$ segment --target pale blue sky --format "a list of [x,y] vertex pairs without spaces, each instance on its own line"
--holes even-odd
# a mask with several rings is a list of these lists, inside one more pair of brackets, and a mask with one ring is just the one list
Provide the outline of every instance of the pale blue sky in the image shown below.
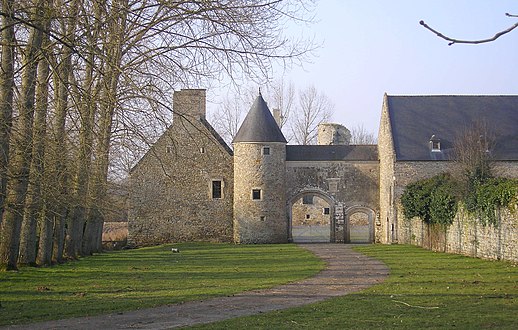
[[318,22],[312,25],[305,33],[314,33],[317,40],[323,42],[322,48],[318,50],[318,57],[302,68],[296,68],[287,74],[285,79],[293,81],[298,89],[313,84],[328,95],[336,106],[333,120],[350,128],[362,124],[370,131],[377,133],[383,94],[396,95],[462,94],[518,94],[518,29],[492,43],[477,45],[465,45],[459,44],[451,46],[418,24],[421,19],[431,26],[449,36],[464,39],[477,39],[490,37],[515,23],[518,19],[506,17],[505,12],[518,14],[518,1],[505,0],[436,0],[432,1],[408,0],[321,0],[317,5],[316,15]]

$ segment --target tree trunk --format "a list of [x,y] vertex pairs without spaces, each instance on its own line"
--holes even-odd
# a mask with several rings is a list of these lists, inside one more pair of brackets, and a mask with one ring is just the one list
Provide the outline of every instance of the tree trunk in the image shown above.
[[83,253],[86,255],[102,251],[102,229],[104,221],[103,211],[103,206],[106,199],[107,189],[107,178],[109,162],[109,154],[113,120],[114,113],[118,103],[118,87],[120,76],[120,70],[122,59],[122,49],[124,42],[124,35],[126,27],[127,4],[127,0],[114,1],[111,12],[113,17],[109,25],[109,39],[107,53],[107,61],[104,90],[99,113],[100,118],[98,136],[97,147],[95,153],[95,161],[90,183],[91,191],[91,205],[85,229],[85,236],[83,242]]
[[[47,154],[48,164],[46,167],[46,185],[48,188],[46,209],[47,215],[53,218],[54,227],[53,242],[53,252],[52,261],[55,263],[62,263],[63,257],[65,234],[65,222],[68,208],[67,183],[68,179],[67,170],[67,154],[65,142],[66,136],[66,117],[68,110],[68,93],[72,51],[64,44],[60,51],[63,55],[58,69],[54,71],[54,81],[56,93],[56,100],[55,113],[53,123],[53,138]],[[75,255],[66,255],[74,259]]]
[[[9,145],[12,120],[13,99],[14,77],[14,52],[15,42],[14,21],[7,15],[2,16],[1,33],[0,39],[1,47],[0,92],[0,225],[1,227],[7,183],[7,169],[9,161]],[[13,0],[2,0],[2,10],[7,14],[12,14]]]
[[[44,164],[46,133],[46,124],[48,105],[48,88],[49,66],[48,62],[42,57],[38,62],[35,101],[35,107],[32,142],[32,158],[30,168],[29,182],[22,225],[20,252],[18,263],[33,265],[36,263],[37,231],[37,226],[38,220],[42,218],[43,214],[42,191],[42,185],[44,178]],[[47,35],[43,35],[42,49],[49,45],[49,40]],[[49,24],[48,19],[45,23],[44,29],[48,30]]]
[[[32,216],[37,219],[39,226],[39,235],[38,250],[36,260],[36,264],[43,265],[48,265],[51,263],[52,239],[52,231],[48,229],[53,229],[52,222],[50,225],[45,210],[44,195],[45,191],[42,187],[45,181],[45,170],[44,165],[46,137],[47,131],[46,120],[48,108],[49,76],[49,64],[47,60],[41,60],[38,67],[38,83],[36,87],[36,108],[33,141],[33,167],[32,172],[38,173],[38,181],[36,194],[38,202],[32,210]],[[48,35],[44,40],[44,46],[49,44]]]
[[[82,91],[76,90],[76,99],[82,99],[79,110],[81,126],[79,133],[79,145],[76,163],[76,172],[74,176],[73,189],[73,194],[74,204],[71,214],[71,221],[78,224],[77,227],[82,229],[87,224],[88,208],[90,205],[88,192],[92,169],[92,159],[94,135],[93,132],[95,126],[96,114],[96,110],[95,101],[103,84],[99,83],[94,87],[94,79],[93,74],[95,69],[93,64],[97,58],[93,51],[88,54],[88,60],[86,64],[84,81]],[[99,40],[99,34],[102,28],[100,24],[102,17],[99,4],[94,2],[93,7],[93,12],[96,24],[88,35],[87,40],[90,49],[94,49]],[[84,248],[84,234],[82,237],[81,255],[85,255]]]
[[[32,130],[34,111],[35,90],[37,69],[37,55],[41,46],[43,33],[41,25],[37,28],[32,28],[28,40],[22,65],[23,69],[20,93],[20,107],[17,125],[17,133],[13,137],[14,152],[12,161],[9,167],[12,175],[7,187],[6,206],[4,211],[2,225],[2,240],[0,244],[0,268],[16,269],[19,250],[20,234],[29,179],[32,147]],[[39,26],[37,19],[43,16],[42,5],[40,1],[35,7],[33,17]]]
[[[52,156],[53,170],[57,186],[55,191],[57,204],[54,207],[53,213],[55,217],[54,246],[54,261],[59,262],[62,257],[59,253],[63,251],[63,244],[62,237],[65,241],[65,257],[75,259],[78,255],[78,245],[74,238],[74,233],[78,230],[69,224],[65,230],[65,225],[70,207],[69,188],[69,175],[67,171],[67,153],[65,141],[66,139],[66,118],[69,108],[68,104],[73,51],[68,45],[62,45],[61,50],[61,61],[57,76],[59,80],[59,86],[57,90],[56,111],[54,122],[54,153]],[[78,10],[79,0],[73,0],[63,13],[66,18],[63,24],[66,38],[70,44],[74,43],[76,28],[76,19],[78,15]]]

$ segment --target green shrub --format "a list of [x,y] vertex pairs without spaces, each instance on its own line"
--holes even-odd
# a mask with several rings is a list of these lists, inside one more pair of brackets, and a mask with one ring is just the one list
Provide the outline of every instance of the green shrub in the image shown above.
[[486,178],[482,180],[474,180],[469,182],[470,188],[462,193],[459,193],[459,187],[463,186],[461,182],[457,182],[448,174],[442,174],[431,178],[414,182],[406,187],[401,199],[404,214],[407,219],[418,217],[426,223],[448,225],[452,223],[458,208],[458,201],[462,201],[468,211],[478,217],[483,225],[491,224],[496,225],[498,221],[497,212],[498,208],[506,207],[512,210],[516,208],[518,200],[518,181],[504,178]]
[[469,191],[466,199],[472,202],[468,210],[472,213],[476,214],[480,219],[483,225],[489,224],[496,225],[498,221],[497,218],[497,209],[499,208],[506,207],[512,209],[516,206],[518,193],[518,181],[510,179],[500,178],[490,178],[484,182],[476,185],[472,191]]
[[455,188],[456,184],[450,175],[445,173],[428,179],[418,181],[407,186],[401,198],[401,202],[404,214],[407,219],[418,217],[427,224],[439,224],[448,225],[452,223],[457,210],[457,200],[455,192]]

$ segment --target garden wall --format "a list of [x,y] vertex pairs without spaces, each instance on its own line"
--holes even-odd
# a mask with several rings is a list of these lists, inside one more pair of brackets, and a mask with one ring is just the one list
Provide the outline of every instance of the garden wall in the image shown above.
[[399,243],[417,245],[431,250],[459,254],[487,259],[510,260],[508,261],[518,262],[518,212],[512,212],[506,208],[499,211],[499,225],[494,226],[490,225],[483,226],[480,221],[463,210],[459,210],[452,225],[446,228],[439,225],[427,225],[418,218],[414,218],[410,220],[405,219],[401,206],[398,207],[399,229]]

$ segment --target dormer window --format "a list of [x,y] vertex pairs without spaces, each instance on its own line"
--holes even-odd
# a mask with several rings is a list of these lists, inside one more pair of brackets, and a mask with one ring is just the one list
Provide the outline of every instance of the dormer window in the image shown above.
[[441,152],[441,140],[434,135],[432,135],[429,142],[430,146],[430,150],[433,152]]

